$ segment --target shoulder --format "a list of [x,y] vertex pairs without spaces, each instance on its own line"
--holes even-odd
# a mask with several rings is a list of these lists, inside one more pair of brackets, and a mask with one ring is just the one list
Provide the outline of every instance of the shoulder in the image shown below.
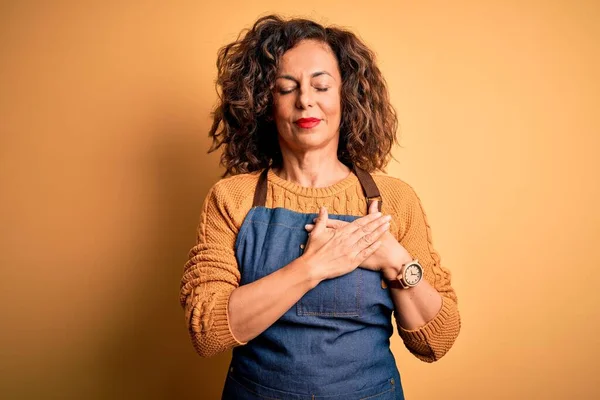
[[408,183],[402,179],[387,175],[381,174],[372,174],[374,180],[380,191],[383,201],[384,206],[392,207],[396,212],[408,206],[413,206],[419,202],[418,197],[413,187]]
[[252,206],[255,188],[261,171],[249,173],[240,174],[223,178],[216,182],[210,189],[207,196],[207,201],[219,210],[223,214],[230,219],[239,228],[248,212]]
[[228,200],[239,201],[247,196],[251,193],[253,194],[259,177],[260,171],[256,172],[240,174],[223,178],[216,182],[211,188],[209,193],[210,193],[216,196],[227,198]]
[[399,240],[404,237],[407,231],[413,222],[423,216],[424,212],[419,198],[415,190],[410,184],[403,180],[398,178],[385,175],[372,175],[380,191],[383,200],[382,211],[392,215],[397,228],[396,236]]
[[416,216],[424,212],[422,207],[422,203],[418,195],[412,185],[399,178],[381,174],[382,175],[372,175],[380,191],[383,201],[383,212],[394,214],[401,220],[410,220]]

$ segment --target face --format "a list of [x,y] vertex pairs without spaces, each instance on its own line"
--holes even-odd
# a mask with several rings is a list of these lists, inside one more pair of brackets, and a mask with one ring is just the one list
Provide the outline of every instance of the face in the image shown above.
[[273,94],[273,115],[278,132],[279,143],[284,156],[287,150],[291,151],[302,152],[315,149],[330,149],[335,157],[339,138],[339,129],[341,117],[341,76],[336,58],[329,46],[321,42],[310,40],[306,40],[299,43],[293,48],[284,53],[281,59]]

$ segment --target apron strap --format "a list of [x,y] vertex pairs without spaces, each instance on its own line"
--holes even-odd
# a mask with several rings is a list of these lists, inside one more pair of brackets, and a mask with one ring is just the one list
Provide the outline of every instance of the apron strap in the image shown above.
[[[353,166],[353,171],[356,175],[360,183],[367,200],[367,211],[374,200],[378,200],[378,209],[381,213],[382,203],[382,198],[378,188],[374,180],[370,174],[364,170],[356,166]],[[252,207],[261,206],[265,207],[267,194],[267,177],[269,168],[267,166],[260,175],[257,183]]]
[[253,203],[252,207],[260,206],[264,207],[266,205],[267,189],[267,177],[269,168],[267,166],[260,175],[255,190]]
[[354,173],[356,174],[358,178],[364,193],[367,200],[367,213],[373,201],[377,199],[378,211],[381,212],[382,206],[382,197],[378,188],[373,178],[369,173],[362,169],[356,166],[353,166]]

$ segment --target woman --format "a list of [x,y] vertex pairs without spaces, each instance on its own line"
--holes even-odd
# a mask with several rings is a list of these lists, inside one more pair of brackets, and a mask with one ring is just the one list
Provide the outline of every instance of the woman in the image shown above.
[[222,162],[229,176],[216,183],[205,198],[196,243],[184,268],[180,297],[195,350],[205,357],[233,348],[233,355],[223,393],[224,399],[404,399],[401,381],[389,343],[392,312],[406,347],[419,359],[433,363],[451,348],[461,328],[456,296],[450,282],[450,275],[432,246],[429,226],[417,195],[409,185],[396,178],[369,173],[386,167],[395,138],[397,119],[372,52],[351,32],[300,19],[284,20],[276,16],[261,17],[245,35],[219,51],[217,84],[221,89],[220,102],[214,114],[211,152],[223,146]]

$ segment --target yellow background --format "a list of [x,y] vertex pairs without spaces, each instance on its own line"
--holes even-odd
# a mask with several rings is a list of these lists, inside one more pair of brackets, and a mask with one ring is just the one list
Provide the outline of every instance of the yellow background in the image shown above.
[[376,52],[399,115],[401,147],[387,172],[413,185],[425,206],[443,263],[452,270],[464,326],[454,348],[438,363],[425,365],[409,354],[396,335],[392,341],[408,399],[590,399],[600,397],[597,375],[600,350],[599,314],[600,164],[600,79],[600,4],[592,1],[363,1],[317,1],[289,2],[258,0],[251,2],[168,2],[146,1],[109,2],[13,1],[0,4],[0,221],[2,228],[0,259],[0,397],[8,399],[216,399],[220,394],[230,353],[206,360],[196,355],[188,339],[178,301],[179,280],[206,191],[221,175],[217,154],[206,155],[211,110],[215,101],[216,51],[268,12],[305,16],[351,28]]

